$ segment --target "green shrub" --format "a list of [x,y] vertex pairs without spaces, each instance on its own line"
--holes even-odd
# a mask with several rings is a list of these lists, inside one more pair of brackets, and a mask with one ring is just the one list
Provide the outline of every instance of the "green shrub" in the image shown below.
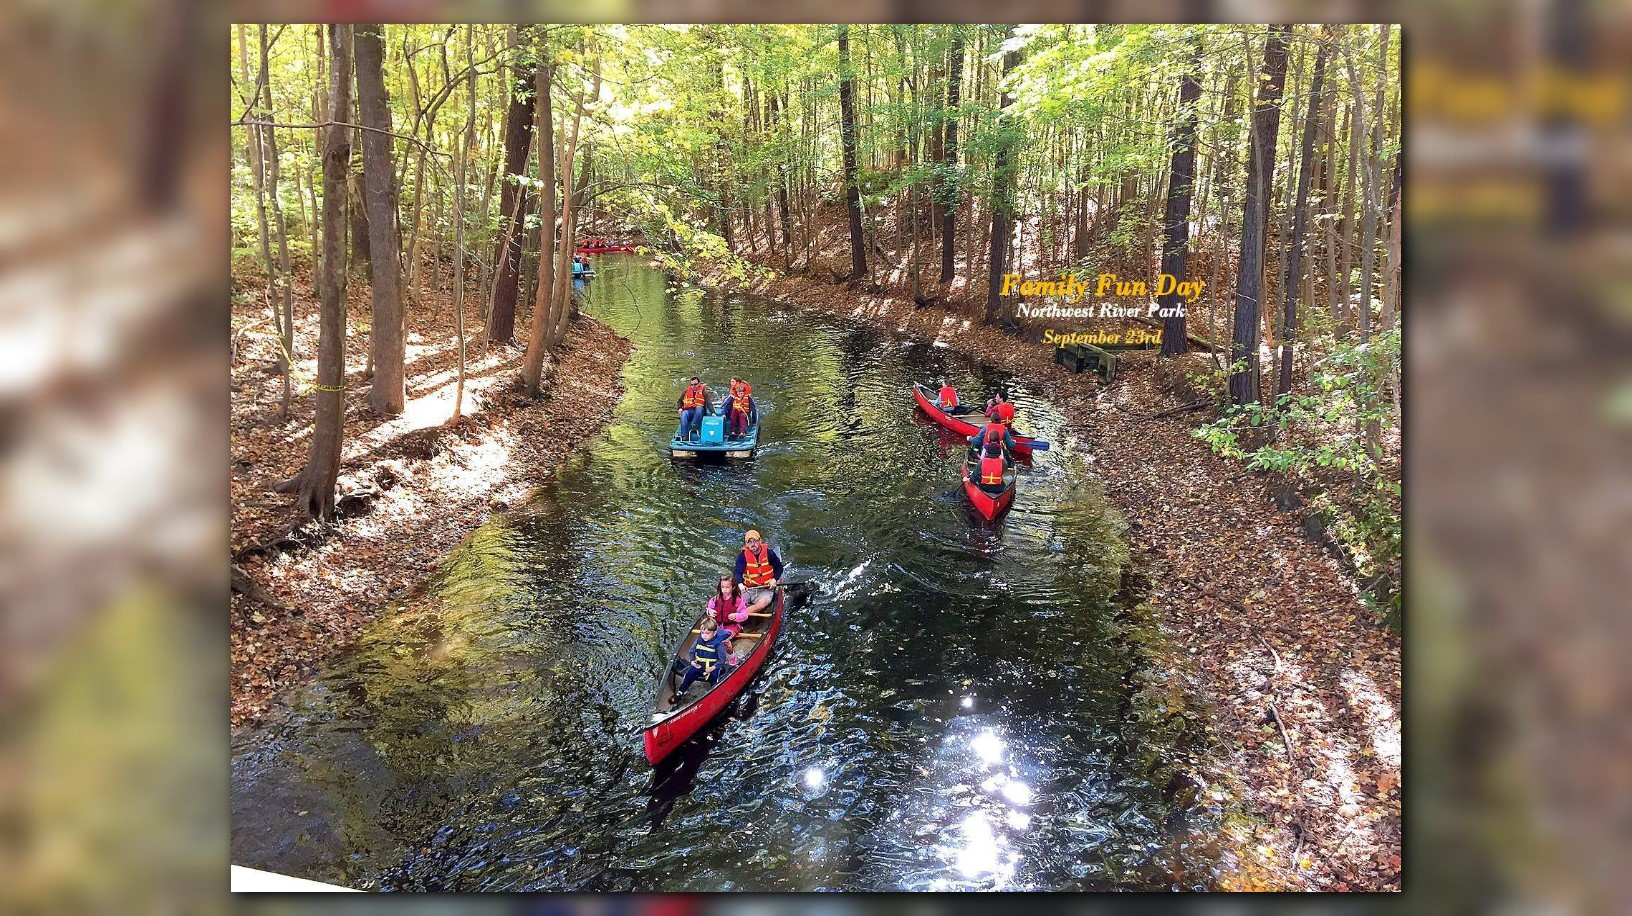
[[1401,487],[1393,466],[1369,440],[1365,432],[1369,423],[1387,428],[1394,416],[1385,385],[1390,372],[1399,359],[1400,333],[1395,329],[1364,344],[1344,343],[1313,367],[1313,393],[1282,395],[1272,406],[1256,402],[1226,408],[1220,418],[1193,431],[1218,454],[1240,459],[1253,469],[1276,472],[1315,484],[1314,511],[1328,513],[1331,532],[1349,556],[1357,573],[1367,579],[1386,577],[1395,582],[1389,607],[1378,609],[1384,622],[1398,626],[1398,583],[1401,534]]

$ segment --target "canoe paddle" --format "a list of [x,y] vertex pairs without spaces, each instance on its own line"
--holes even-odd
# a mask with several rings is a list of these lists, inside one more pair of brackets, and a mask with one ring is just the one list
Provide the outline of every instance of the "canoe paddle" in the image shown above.
[[1049,444],[1046,440],[1035,439],[1023,444],[1034,451],[1045,451],[1049,450]]

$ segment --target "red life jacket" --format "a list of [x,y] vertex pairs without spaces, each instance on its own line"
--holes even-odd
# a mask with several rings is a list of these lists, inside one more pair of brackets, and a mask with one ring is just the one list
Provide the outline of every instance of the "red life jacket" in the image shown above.
[[685,390],[682,403],[684,408],[700,407],[706,405],[706,387],[701,384],[689,386]]
[[982,485],[991,486],[999,486],[1003,483],[1004,463],[1000,455],[996,457],[982,457],[980,464],[980,481]]
[[745,558],[745,565],[743,579],[744,586],[749,588],[765,586],[774,578],[774,570],[768,560],[769,546],[761,543],[757,557],[752,550],[745,546],[742,553]]
[[949,407],[957,404],[958,400],[955,388],[948,385],[941,388],[938,394],[938,400],[941,406]]
[[1012,403],[1006,401],[994,405],[991,412],[991,418],[996,421],[1005,424],[1011,424],[1014,417],[1014,408]]
[[983,438],[984,444],[989,446],[998,445],[1002,443],[1006,428],[1001,422],[994,421],[986,425]]

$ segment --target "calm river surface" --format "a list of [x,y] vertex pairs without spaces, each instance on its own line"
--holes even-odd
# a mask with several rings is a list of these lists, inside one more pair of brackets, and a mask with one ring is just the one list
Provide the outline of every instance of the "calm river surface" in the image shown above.
[[[233,740],[233,862],[361,888],[391,890],[1181,889],[1206,887],[1212,863],[1206,849],[1185,846],[1200,816],[1172,803],[1173,731],[1133,701],[1141,637],[1115,600],[1126,551],[1090,473],[1090,458],[1059,438],[1060,420],[1039,393],[1017,386],[1021,427],[1056,441],[1021,478],[1014,508],[994,526],[978,524],[959,488],[959,448],[914,413],[908,385],[945,373],[972,399],[1006,379],[949,352],[777,311],[756,300],[673,290],[635,256],[597,257],[600,276],[584,290],[584,308],[636,342],[613,427],[545,484],[528,506],[487,523],[448,557],[432,589],[368,629],[360,643],[293,698],[289,715]],[[735,710],[655,772],[644,760],[640,736],[658,671],[750,527],[761,530],[812,589],[809,601],[791,607],[774,656]],[[733,372],[749,379],[763,408],[762,447],[754,461],[699,466],[666,457],[682,377],[697,373],[718,389]]]

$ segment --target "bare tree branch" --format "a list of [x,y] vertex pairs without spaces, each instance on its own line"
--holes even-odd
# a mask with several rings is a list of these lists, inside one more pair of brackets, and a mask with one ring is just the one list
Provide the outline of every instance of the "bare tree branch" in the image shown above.
[[395,138],[416,144],[432,155],[441,156],[452,159],[452,154],[436,149],[418,138],[372,127],[339,121],[326,121],[311,123],[276,123],[264,120],[249,118],[247,111],[245,116],[233,122],[230,126],[250,126],[270,128],[305,129],[318,129],[333,126],[383,133]]

